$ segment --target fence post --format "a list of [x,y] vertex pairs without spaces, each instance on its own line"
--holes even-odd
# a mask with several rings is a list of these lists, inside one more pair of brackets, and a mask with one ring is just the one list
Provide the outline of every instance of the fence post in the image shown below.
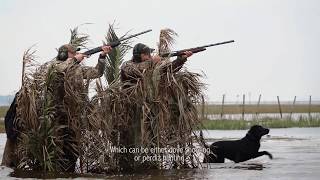
[[260,93],[257,105],[256,116],[256,117],[258,120],[259,110],[261,98],[261,95]]
[[224,109],[224,104],[225,98],[225,94],[223,94],[222,102],[221,113],[221,120],[223,117],[224,111],[223,113]]
[[243,102],[242,115],[242,120],[244,120],[245,108],[245,94],[243,94]]
[[296,96],[295,95],[291,109],[290,116],[289,115],[289,120],[293,119],[292,118],[292,115],[295,104],[296,100]]
[[309,120],[311,120],[311,103],[312,101],[311,96],[310,94],[309,101]]
[[278,103],[280,115],[280,116],[282,120],[282,113],[281,106],[279,98],[279,96],[277,96]]

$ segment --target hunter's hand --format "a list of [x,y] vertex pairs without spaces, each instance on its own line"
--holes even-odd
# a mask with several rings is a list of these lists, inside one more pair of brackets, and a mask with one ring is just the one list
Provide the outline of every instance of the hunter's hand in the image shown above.
[[77,53],[74,57],[78,62],[80,62],[86,57],[88,56],[86,55],[81,53]]
[[102,50],[103,50],[101,54],[102,55],[104,56],[110,52],[111,52],[112,48],[113,47],[109,46],[105,45],[106,46],[102,46]]
[[184,52],[183,53],[182,58],[186,58],[185,59],[193,55],[192,51],[186,51]]
[[156,63],[160,62],[161,61],[161,57],[158,55],[156,55],[152,57],[152,61]]

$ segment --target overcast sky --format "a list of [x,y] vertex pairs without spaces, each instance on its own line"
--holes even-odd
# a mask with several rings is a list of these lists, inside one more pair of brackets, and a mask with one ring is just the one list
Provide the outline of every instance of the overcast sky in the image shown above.
[[[116,21],[118,29],[116,33],[120,35],[131,29],[133,33],[153,28],[153,32],[146,34],[135,40],[135,43],[142,42],[154,47],[158,41],[159,31],[163,28],[172,28],[179,34],[174,49],[185,48],[234,39],[236,43],[210,48],[203,52],[196,54],[190,58],[186,65],[188,69],[197,72],[203,71],[206,75],[204,82],[208,84],[207,97],[212,101],[221,101],[222,94],[226,94],[226,100],[233,101],[238,100],[244,94],[253,101],[258,99],[259,94],[262,94],[262,100],[276,100],[276,96],[280,96],[280,100],[293,100],[294,95],[299,100],[307,100],[311,94],[313,98],[320,100],[320,47],[320,0],[201,0],[195,1],[183,0],[119,0],[115,1],[97,0],[84,1],[76,0],[65,1],[61,0],[0,0],[0,49],[1,55],[0,78],[0,95],[11,94],[19,89],[21,85],[21,66],[23,52],[35,43],[39,62],[44,62],[49,60],[56,56],[56,48],[68,42],[70,34],[69,29],[84,23],[93,23],[80,27],[80,31],[90,35],[92,47],[100,45],[107,30],[108,24]],[[93,56],[85,61],[90,65],[95,65],[97,56]]]

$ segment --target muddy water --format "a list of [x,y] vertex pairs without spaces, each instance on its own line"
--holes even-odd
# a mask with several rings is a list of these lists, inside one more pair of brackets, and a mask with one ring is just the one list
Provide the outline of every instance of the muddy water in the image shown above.
[[[261,142],[261,150],[266,150],[273,154],[274,158],[271,160],[267,157],[261,157],[241,163],[236,164],[229,161],[223,164],[204,164],[202,169],[184,170],[175,170],[165,171],[153,170],[127,175],[105,176],[89,176],[79,177],[76,179],[94,179],[98,178],[119,179],[220,179],[290,179],[320,179],[320,128],[290,128],[286,129],[271,129],[269,137],[264,137]],[[215,141],[223,139],[237,139],[243,137],[247,131],[241,130],[235,130],[223,131],[211,130],[204,133],[204,136],[210,140],[207,141]],[[17,179],[9,176],[13,170],[4,167],[0,167],[0,179],[8,178]],[[1,159],[5,141],[5,134],[0,134],[0,153]],[[32,177],[32,175],[24,175],[24,177]],[[37,177],[44,177],[43,174]],[[20,175],[16,173],[16,175],[21,177],[21,173]]]

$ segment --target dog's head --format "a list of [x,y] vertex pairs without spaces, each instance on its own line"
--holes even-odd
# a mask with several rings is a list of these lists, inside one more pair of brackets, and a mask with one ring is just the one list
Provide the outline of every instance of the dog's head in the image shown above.
[[247,134],[248,135],[252,137],[253,138],[260,140],[262,136],[263,136],[269,133],[269,129],[263,127],[259,125],[255,125],[251,127]]

